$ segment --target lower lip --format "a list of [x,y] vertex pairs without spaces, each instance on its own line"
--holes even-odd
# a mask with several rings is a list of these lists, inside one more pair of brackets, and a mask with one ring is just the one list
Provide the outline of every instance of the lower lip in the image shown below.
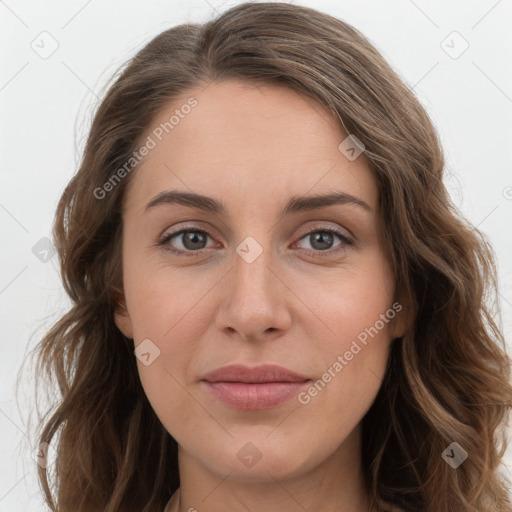
[[282,404],[298,394],[310,381],[294,382],[243,383],[239,382],[217,382],[201,381],[205,383],[211,393],[221,401],[231,406],[241,409],[247,409],[256,410],[267,409]]

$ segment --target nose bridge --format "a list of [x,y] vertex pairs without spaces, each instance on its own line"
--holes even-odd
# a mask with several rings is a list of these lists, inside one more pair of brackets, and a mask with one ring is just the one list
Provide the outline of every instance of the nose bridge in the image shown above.
[[268,300],[273,288],[271,285],[271,280],[276,278],[269,268],[274,260],[271,250],[270,234],[264,234],[261,229],[258,235],[252,236],[247,236],[236,246],[231,278],[232,280],[232,286],[231,291],[241,300],[245,300],[252,295],[253,301],[260,300]]
[[284,287],[276,275],[279,271],[275,268],[275,259],[271,251],[271,235],[262,229],[255,236],[247,236],[236,246],[233,261],[233,265],[224,284],[223,301],[217,317],[218,328],[223,329],[230,328],[238,331],[240,335],[246,338],[256,338],[269,328],[281,330],[286,329],[289,324],[289,313],[285,304]]

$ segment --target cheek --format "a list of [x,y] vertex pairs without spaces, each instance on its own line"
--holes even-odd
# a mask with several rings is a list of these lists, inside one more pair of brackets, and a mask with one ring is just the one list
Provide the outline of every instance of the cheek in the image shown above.
[[[179,426],[183,421],[189,426],[194,423],[193,416],[199,415],[200,411],[193,412],[195,403],[184,387],[193,375],[190,370],[195,368],[192,362],[200,347],[198,343],[205,328],[205,321],[211,317],[211,309],[206,298],[207,293],[220,278],[212,272],[204,271],[200,277],[198,270],[174,269],[161,263],[152,264],[151,259],[131,257],[125,259],[125,294],[132,324],[135,347],[142,346],[149,339],[156,347],[148,344],[152,362],[146,366],[141,360],[137,360],[139,375],[147,397],[156,413],[165,424],[165,418],[161,416],[167,411],[180,411]],[[190,424],[185,421],[190,415]]]
[[365,337],[365,332],[376,325],[380,338],[385,338],[395,314],[393,310],[394,280],[392,272],[380,251],[369,251],[357,258],[357,263],[351,263],[342,268],[335,269],[330,273],[319,273],[315,276],[298,276],[293,289],[313,314],[315,332],[309,332],[309,337],[320,343],[324,352],[330,354],[333,350],[348,349],[351,341],[361,335],[360,339]]
[[218,281],[218,276],[206,270],[202,271],[184,268],[175,268],[165,264],[165,259],[160,258],[158,262],[153,262],[151,258],[138,257],[133,256],[125,259],[124,276],[124,286],[127,304],[133,328],[135,341],[139,341],[147,337],[163,340],[173,335],[173,331],[182,329],[182,322],[192,315],[198,318],[203,307],[205,296],[210,288]]
[[310,358],[316,368],[321,368],[318,382],[304,396],[303,403],[308,403],[319,410],[323,408],[340,413],[335,416],[349,422],[358,421],[372,404],[381,385],[387,363],[391,341],[391,327],[400,306],[393,306],[394,278],[381,253],[377,251],[361,260],[359,265],[343,271],[333,280],[307,282],[299,293],[307,294],[307,305],[313,312],[305,338],[315,340],[315,346]]

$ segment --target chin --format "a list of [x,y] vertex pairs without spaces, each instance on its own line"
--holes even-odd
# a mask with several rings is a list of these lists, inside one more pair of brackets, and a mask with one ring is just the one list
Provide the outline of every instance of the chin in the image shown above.
[[234,440],[230,438],[225,445],[221,444],[214,450],[210,449],[208,458],[198,457],[203,459],[203,464],[213,472],[223,477],[228,474],[230,479],[242,482],[267,482],[276,479],[283,480],[296,477],[305,472],[312,469],[329,455],[317,451],[313,453],[315,446],[308,446],[309,450],[305,449],[304,443],[289,438],[285,441],[282,437],[272,434],[268,437],[268,428],[259,436],[235,436]]

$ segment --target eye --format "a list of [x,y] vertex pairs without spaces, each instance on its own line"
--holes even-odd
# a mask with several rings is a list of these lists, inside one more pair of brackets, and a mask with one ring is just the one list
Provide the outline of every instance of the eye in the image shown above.
[[[190,256],[206,248],[205,244],[209,236],[207,232],[203,230],[191,228],[186,228],[173,233],[166,234],[158,243],[159,247],[163,245],[164,249],[175,254]],[[183,248],[175,248],[171,241],[176,238]]]
[[[313,250],[306,248],[308,253],[328,252],[344,250],[347,245],[353,245],[353,241],[347,236],[336,228],[328,227],[323,228],[315,228],[309,231],[299,239],[300,241],[304,240],[308,241]],[[338,248],[332,249],[332,245],[336,237],[342,242],[336,246]]]
[[[206,246],[207,240],[210,236],[206,231],[192,227],[188,227],[175,232],[166,234],[162,239],[157,242],[157,245],[174,254],[188,256],[193,256],[207,248]],[[316,227],[308,232],[298,240],[310,240],[311,249],[305,248],[306,252],[315,256],[322,252],[336,252],[344,250],[347,245],[353,245],[353,241],[346,235],[338,229],[330,227],[324,227],[320,228]],[[333,250],[332,245],[336,237],[341,241]],[[176,243],[181,244],[181,248],[176,246]],[[177,242],[172,242],[174,238]]]

